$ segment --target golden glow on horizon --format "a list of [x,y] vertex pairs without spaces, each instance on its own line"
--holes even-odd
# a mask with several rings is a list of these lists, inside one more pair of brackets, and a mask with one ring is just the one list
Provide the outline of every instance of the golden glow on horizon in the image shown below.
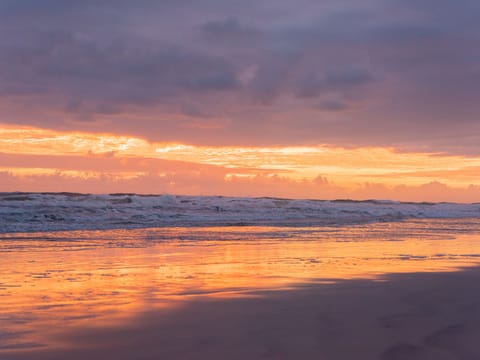
[[[348,188],[362,187],[366,184],[379,184],[385,186],[416,186],[437,181],[452,187],[463,188],[478,184],[478,172],[480,168],[480,158],[424,153],[414,153],[398,152],[391,148],[367,147],[350,149],[320,145],[316,146],[255,147],[239,146],[198,146],[176,143],[153,143],[136,137],[78,132],[62,132],[37,128],[4,126],[0,130],[0,156],[11,159],[9,165],[5,165],[0,158],[0,170],[18,176],[60,174],[73,177],[88,178],[106,176],[117,179],[129,179],[151,173],[167,172],[159,168],[152,169],[147,161],[163,160],[171,161],[173,168],[168,170],[169,174],[175,171],[174,167],[181,163],[196,166],[213,166],[223,170],[225,182],[240,178],[254,178],[258,176],[270,178],[279,176],[297,182],[327,179],[328,183]],[[105,166],[87,168],[92,159],[102,161]],[[108,163],[120,162],[122,169],[109,169]],[[33,157],[50,156],[48,161]],[[64,159],[74,157],[66,166]]]
[[74,154],[102,154],[112,152],[118,152],[124,155],[141,156],[151,154],[153,149],[147,141],[138,138],[105,134],[97,134],[77,132],[61,132],[37,128],[23,127],[0,127],[0,152],[6,153],[23,154],[65,155]]
[[[52,169],[50,168],[18,168],[12,169],[10,168],[0,167],[0,172],[8,172],[21,177],[32,176],[49,176],[60,175],[64,177],[67,177],[79,179],[95,179],[100,178],[106,174],[98,171],[85,171]],[[124,171],[126,172],[121,172],[109,173],[108,176],[113,179],[119,180],[132,179],[137,177],[146,175],[145,172]],[[162,174],[157,174],[157,176],[162,176]]]

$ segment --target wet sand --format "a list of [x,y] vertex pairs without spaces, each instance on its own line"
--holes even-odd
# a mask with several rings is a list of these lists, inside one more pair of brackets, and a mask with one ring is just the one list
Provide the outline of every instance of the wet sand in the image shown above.
[[120,326],[96,327],[94,321],[88,326],[57,333],[64,345],[63,349],[34,349],[3,354],[2,359],[214,359],[378,359],[386,360],[447,359],[480,359],[480,288],[480,269],[470,269],[451,273],[423,273],[386,276],[383,281],[367,280],[353,280],[339,281],[334,284],[308,284],[292,290],[251,292],[250,297],[230,299],[199,298],[185,303],[174,309],[141,312]]
[[235,228],[181,229],[35,234],[4,236],[0,245],[0,360],[41,359],[291,359],[480,359],[480,241],[477,222],[467,223],[426,221],[394,224],[374,224],[357,227],[322,229]]

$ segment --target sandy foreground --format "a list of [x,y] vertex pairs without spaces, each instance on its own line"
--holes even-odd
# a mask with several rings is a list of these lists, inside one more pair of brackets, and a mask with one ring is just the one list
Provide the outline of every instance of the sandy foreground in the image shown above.
[[3,354],[1,359],[214,359],[433,359],[480,359],[480,269],[469,269],[457,272],[390,275],[384,281],[358,280],[340,281],[334,284],[310,284],[291,290],[250,293],[251,297],[230,299],[199,298],[172,310],[147,311],[119,327],[86,327],[60,334],[66,348],[54,350],[43,349]]
[[[163,230],[61,234],[9,238],[1,241],[0,284],[0,360],[61,359],[368,359],[480,359],[480,247],[477,231],[465,233],[451,223],[425,223],[384,224],[327,232],[323,229],[313,233],[293,229],[292,238],[278,240],[277,230],[264,228],[244,229],[206,229],[194,234],[192,229],[174,229],[175,237]],[[198,240],[188,241],[182,238],[187,233]],[[445,227],[441,232],[430,230]],[[282,229],[283,236],[291,230]],[[147,238],[165,240],[153,242]]]

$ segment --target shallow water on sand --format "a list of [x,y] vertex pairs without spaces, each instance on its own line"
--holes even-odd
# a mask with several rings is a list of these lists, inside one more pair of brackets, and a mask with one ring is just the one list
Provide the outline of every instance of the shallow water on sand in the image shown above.
[[119,328],[147,310],[161,309],[166,312],[198,297],[219,298],[260,296],[259,291],[290,289],[310,283],[334,283],[340,279],[368,278],[382,280],[383,275],[395,273],[430,272],[452,271],[480,264],[480,224],[477,218],[457,220],[420,220],[392,223],[381,223],[344,227],[219,227],[57,232],[4,234],[0,236],[0,358],[7,358],[21,352],[52,348],[68,348],[72,343],[65,343],[61,334],[86,327]]

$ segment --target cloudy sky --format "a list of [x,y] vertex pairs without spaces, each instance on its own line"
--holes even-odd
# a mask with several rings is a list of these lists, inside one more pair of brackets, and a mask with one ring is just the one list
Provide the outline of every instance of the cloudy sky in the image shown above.
[[71,0],[0,0],[0,191],[82,191],[97,192],[122,191],[261,196],[383,198],[423,201],[480,201],[480,21],[479,0],[252,0],[236,1],[214,0]]

